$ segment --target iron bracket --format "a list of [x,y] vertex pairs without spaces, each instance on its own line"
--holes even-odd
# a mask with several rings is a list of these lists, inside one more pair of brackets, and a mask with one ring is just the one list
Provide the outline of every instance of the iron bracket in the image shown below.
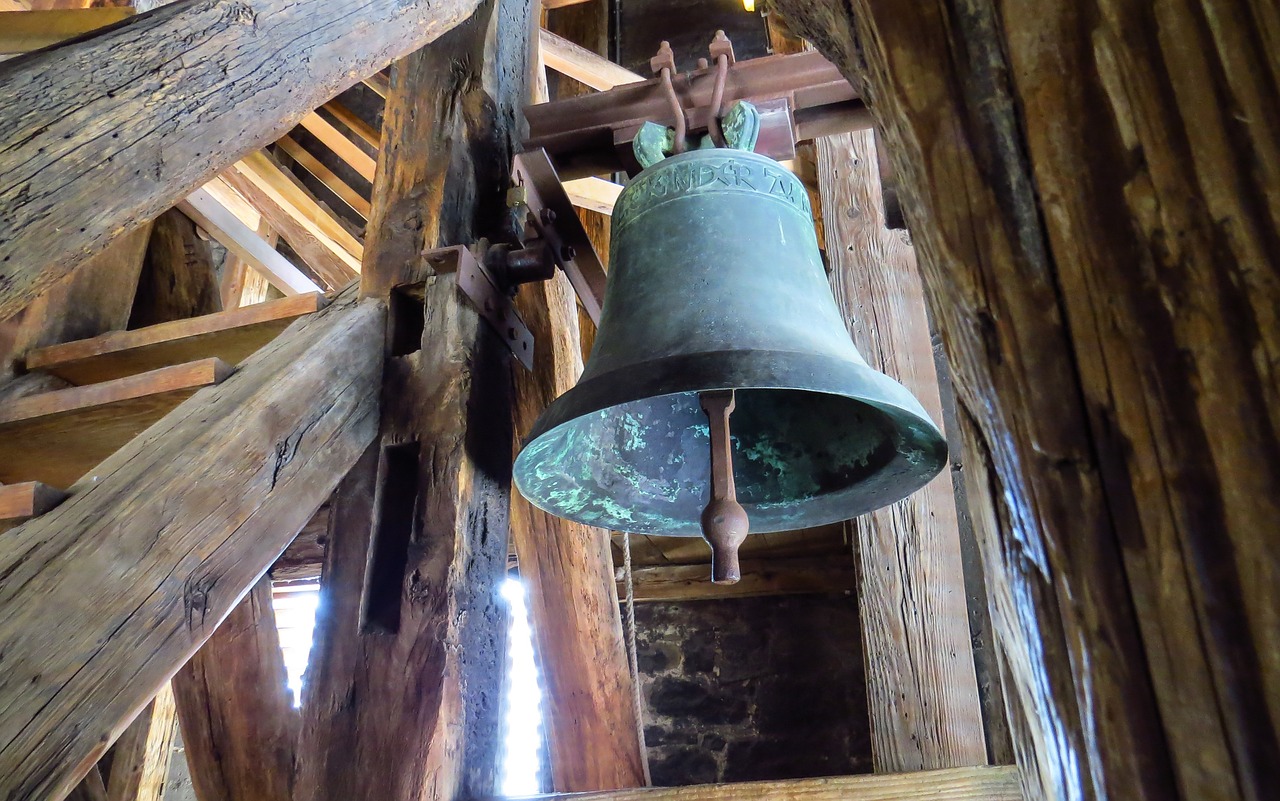
[[[462,245],[422,251],[422,258],[436,274],[456,273],[457,285],[485,321],[499,336],[520,362],[528,369],[533,368],[534,337],[514,308],[510,294],[504,290],[484,264],[469,248]],[[486,253],[489,249],[487,243],[481,242],[480,249]]]

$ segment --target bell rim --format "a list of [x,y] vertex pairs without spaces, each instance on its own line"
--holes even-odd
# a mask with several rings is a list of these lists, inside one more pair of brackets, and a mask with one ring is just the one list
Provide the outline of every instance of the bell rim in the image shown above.
[[[802,526],[774,526],[752,519],[752,533],[768,533],[839,522],[898,501],[924,486],[944,469],[949,459],[945,436],[912,394],[896,380],[863,364],[822,354],[781,351],[707,351],[652,360],[588,377],[549,404],[525,438],[513,466],[513,482],[527,500],[543,511],[588,525],[660,536],[697,536],[696,520],[684,531],[655,531],[641,527],[613,526],[565,513],[528,492],[522,476],[533,468],[526,457],[535,441],[580,418],[614,407],[646,399],[720,389],[751,390],[787,390],[839,396],[864,404],[889,419],[901,445],[893,461],[882,468],[886,472],[894,465],[912,464],[912,469],[902,471],[900,484],[865,508],[846,508],[834,513],[805,520]],[[841,497],[854,495],[855,485],[832,494],[825,504],[807,501],[814,509],[836,505]],[[732,379],[737,370],[754,373],[755,380],[735,383]],[[922,461],[911,463],[904,453],[908,446]],[[717,380],[697,382],[698,375],[718,376]],[[775,364],[772,374],[760,367]]]

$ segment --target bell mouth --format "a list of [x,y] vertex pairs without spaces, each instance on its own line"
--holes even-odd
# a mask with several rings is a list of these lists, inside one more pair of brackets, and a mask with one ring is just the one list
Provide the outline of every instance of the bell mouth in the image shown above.
[[515,464],[516,486],[533,504],[553,514],[597,527],[652,535],[701,536],[700,516],[709,496],[709,421],[699,405],[698,392],[734,387],[738,403],[731,420],[734,472],[739,500],[750,517],[753,534],[792,530],[841,521],[896,501],[927,483],[946,463],[946,445],[940,433],[904,387],[865,366],[813,354],[737,352],[684,355],[627,368],[625,375],[605,374],[587,379],[553,403],[540,419]]

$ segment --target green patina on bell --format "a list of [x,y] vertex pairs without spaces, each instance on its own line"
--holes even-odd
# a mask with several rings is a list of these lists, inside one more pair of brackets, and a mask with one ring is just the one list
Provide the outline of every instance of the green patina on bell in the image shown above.
[[808,196],[801,182],[775,161],[756,154],[720,149],[694,151],[667,158],[644,170],[623,192],[614,210],[609,273],[603,314],[592,352],[580,383],[547,407],[515,462],[515,484],[534,505],[556,515],[614,531],[694,537],[702,533],[700,518],[712,497],[710,419],[699,396],[732,389],[729,490],[745,510],[753,533],[793,530],[844,520],[898,500],[927,483],[946,464],[945,440],[918,402],[902,385],[869,367],[853,345],[832,296],[819,254]]

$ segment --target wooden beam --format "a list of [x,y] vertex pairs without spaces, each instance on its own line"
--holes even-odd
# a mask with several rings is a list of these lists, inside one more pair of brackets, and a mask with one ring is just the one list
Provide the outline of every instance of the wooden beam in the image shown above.
[[328,147],[362,177],[372,183],[375,177],[376,161],[347,136],[317,113],[313,112],[301,119],[300,125]]
[[[982,712],[971,645],[958,517],[950,470],[945,470],[925,487],[895,504],[858,517],[852,524],[857,540],[859,599],[871,726],[873,763],[877,772],[892,773],[987,764]],[[864,131],[816,140],[817,160],[831,286],[856,345],[871,367],[895,377],[916,397],[935,422],[942,423],[942,409],[928,317],[913,248],[902,236],[886,228],[872,131]]]
[[[233,252],[227,253],[220,282],[220,292],[224,309],[234,309],[267,301],[273,288],[277,295],[284,294],[272,287],[268,279]],[[279,238],[266,223],[260,221],[256,233],[271,249],[275,249]]]
[[259,152],[249,155],[222,174],[218,180],[225,182],[249,202],[317,275],[331,288],[339,289],[358,276],[363,247],[358,239],[348,232],[312,194],[265,153]]
[[95,764],[89,771],[81,782],[66,797],[66,801],[107,801],[107,793],[106,786],[99,768]]
[[287,135],[275,143],[296,162],[323,184],[363,219],[367,220],[370,213],[370,203],[361,195],[312,154]]
[[[89,479],[72,488],[72,499],[5,534],[7,546],[0,550],[0,573],[11,578],[0,589],[0,700],[0,797],[57,799],[67,794],[134,714],[198,648],[275,559],[373,437],[376,429],[384,313],[381,303],[357,304],[351,291],[317,314],[299,321],[218,386],[196,396],[106,460]],[[219,482],[199,482],[196,477],[217,475]]]
[[198,801],[290,801],[299,717],[292,705],[272,604],[271,578],[265,576],[257,582],[189,662],[174,677],[172,682],[187,765]]
[[1016,746],[1030,798],[1147,799],[1264,799],[1280,784],[1280,593],[1273,532],[1280,515],[1280,393],[1269,355],[1280,352],[1277,216],[1264,201],[1279,180],[1280,144],[1270,134],[1280,109],[1274,48],[1258,34],[1256,19],[1276,19],[1267,3],[1158,7],[1100,2],[1049,2],[1030,5],[916,3],[909,13],[882,3],[787,3],[781,9],[873,97],[921,260],[928,301],[951,362],[966,444],[965,473],[982,543]]
[[6,318],[115,237],[160,214],[245,155],[278,139],[312,110],[358,80],[428,42],[472,14],[477,0],[373,0],[354,9],[344,0],[317,0],[300,5],[290,0],[257,0],[230,17],[222,0],[195,0],[162,6],[101,33],[0,65],[0,130],[6,131],[0,158],[0,319]]
[[[853,593],[858,590],[853,559],[823,558],[764,559],[742,560],[742,580],[733,585],[714,585],[709,580],[709,564],[648,566],[633,568],[633,589],[635,602],[665,601],[670,602],[817,593]],[[625,582],[620,578],[617,583],[619,596],[625,593]]]
[[[511,535],[525,584],[544,686],[544,709],[553,785],[559,793],[643,786],[647,784],[643,743],[639,738],[633,699],[633,688],[618,609],[608,532],[555,517],[534,507],[516,492],[511,495]],[[528,285],[517,297],[517,308],[538,342],[532,371],[515,371],[515,426],[523,437],[548,403],[574,385],[582,370],[576,297],[566,277],[558,274],[551,280]]]
[[68,496],[63,491],[39,482],[25,482],[0,486],[0,533],[28,519],[42,514],[51,509]]
[[172,750],[171,746],[176,720],[174,695],[169,685],[165,684],[150,703],[143,709],[115,743],[111,763],[110,777],[106,785],[108,801],[162,801]]
[[643,82],[647,79],[597,54],[547,30],[543,29],[538,32],[542,59],[547,67],[575,79],[584,84],[598,90],[607,90],[622,84]]
[[133,330],[112,332],[98,337],[41,348],[29,353],[26,359],[26,369],[46,372],[76,384],[88,384],[106,381],[200,358],[216,357],[234,366],[270,341],[299,317],[316,312],[328,303],[321,293],[310,293],[217,313],[164,323]]
[[[500,207],[515,133],[505,127],[522,103],[528,5],[488,6],[461,27],[395,66],[384,121],[383,141],[362,274],[362,293],[389,300],[393,310],[380,443],[369,450],[334,498],[317,634],[305,696],[297,801],[362,798],[462,798],[494,795],[498,781],[505,629],[497,592],[506,570],[506,523],[511,453],[508,351],[459,291],[454,274],[433,274],[418,256],[423,246],[476,241],[477,209]],[[389,299],[393,286],[416,279],[423,282],[418,298],[402,293]]]
[[212,255],[208,242],[199,238],[195,223],[176,209],[170,209],[154,221],[129,321],[129,328],[138,328],[220,311],[222,307]]
[[530,796],[530,801],[1022,801],[1016,770],[1010,767],[976,767],[916,772],[894,775],[888,774],[806,779],[638,789],[559,795]]
[[62,488],[71,486],[117,450],[200,389],[220,383],[231,373],[231,367],[216,359],[205,359],[89,386],[68,388],[35,394],[6,402],[0,410],[0,482],[37,480]]
[[7,13],[0,28],[0,55],[19,54],[41,49],[122,21],[134,15],[134,9],[126,7],[95,8],[58,10],[20,10]]
[[265,276],[287,296],[322,291],[319,286],[279,253],[251,228],[243,223],[205,189],[198,189],[176,205],[179,209],[207,231],[231,251]]

